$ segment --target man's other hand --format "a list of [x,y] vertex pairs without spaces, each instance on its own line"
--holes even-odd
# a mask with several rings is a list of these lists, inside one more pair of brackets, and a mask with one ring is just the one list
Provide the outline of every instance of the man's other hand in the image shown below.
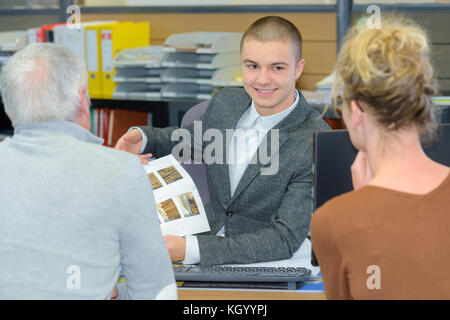
[[178,236],[168,235],[163,237],[166,242],[166,246],[167,248],[172,261],[180,261],[185,259],[186,249],[186,240],[183,238]]
[[117,287],[115,287],[111,295],[111,300],[116,300],[118,296],[118,291]]
[[[122,136],[117,142],[115,146],[115,149],[126,151],[135,154],[139,154],[142,147],[143,139],[141,134],[139,130],[133,129]],[[138,156],[143,164],[148,163],[148,159],[153,155],[151,154],[143,154]]]
[[115,149],[122,150],[132,153],[136,154],[140,154],[139,153],[142,147],[143,139],[141,134],[139,130],[135,129],[129,131],[122,136],[117,142],[115,146]]

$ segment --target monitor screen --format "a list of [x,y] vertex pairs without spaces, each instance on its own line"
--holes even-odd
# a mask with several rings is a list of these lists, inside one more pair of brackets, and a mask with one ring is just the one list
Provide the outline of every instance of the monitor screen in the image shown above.
[[[350,168],[356,156],[357,151],[351,143],[347,130],[331,130],[329,131],[316,132],[314,135],[313,156],[313,212],[331,198],[353,190],[351,174]],[[423,144],[424,150],[429,157],[438,162],[450,167],[450,124],[440,124],[436,137],[432,143]],[[310,260],[315,267],[318,264],[313,251]]]

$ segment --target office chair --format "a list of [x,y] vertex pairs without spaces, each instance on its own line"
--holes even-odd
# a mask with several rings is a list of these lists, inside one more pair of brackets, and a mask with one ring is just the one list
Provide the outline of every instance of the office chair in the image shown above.
[[[208,184],[206,170],[206,166],[204,163],[200,164],[187,164],[181,163],[182,166],[188,173],[193,179],[196,186],[198,190],[204,206],[209,202],[210,195],[209,194]],[[187,126],[195,120],[199,120],[206,110],[209,104],[209,100],[198,103],[187,111],[183,117],[181,124],[182,129]]]

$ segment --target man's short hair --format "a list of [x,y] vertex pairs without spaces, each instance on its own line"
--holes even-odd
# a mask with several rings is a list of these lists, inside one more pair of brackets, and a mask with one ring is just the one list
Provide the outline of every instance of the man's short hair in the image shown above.
[[75,122],[77,118],[80,101],[79,91],[82,86],[87,87],[87,71],[84,63],[66,47],[50,43],[34,43],[15,53],[4,65],[0,74],[0,88],[6,112],[12,120],[14,127],[21,124],[35,122],[43,122],[59,120],[63,120]]
[[292,44],[295,51],[297,61],[300,61],[302,57],[302,37],[300,32],[294,24],[284,18],[277,16],[267,16],[254,21],[245,32],[241,40],[241,52],[245,39],[250,38],[263,42],[274,41],[290,41]]

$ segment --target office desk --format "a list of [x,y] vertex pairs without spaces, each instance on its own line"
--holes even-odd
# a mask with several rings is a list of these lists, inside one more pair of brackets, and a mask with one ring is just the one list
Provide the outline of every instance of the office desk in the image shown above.
[[181,300],[325,300],[325,292],[304,292],[296,290],[263,290],[241,289],[216,289],[182,288],[178,288],[178,299]]
[[[189,287],[178,287],[177,291],[179,300],[325,300],[326,298],[323,288],[323,283],[319,277],[305,284],[302,288],[294,290],[282,289],[264,289],[242,288],[211,288]],[[117,284],[118,292],[119,290],[118,300],[122,300],[126,298],[126,282],[122,281]]]

